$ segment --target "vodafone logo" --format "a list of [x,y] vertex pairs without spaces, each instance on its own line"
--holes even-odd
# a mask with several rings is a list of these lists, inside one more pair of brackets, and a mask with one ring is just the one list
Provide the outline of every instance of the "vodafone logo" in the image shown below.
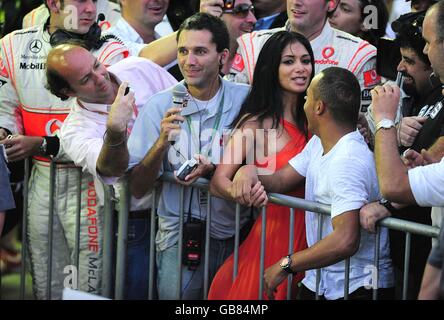
[[51,119],[46,123],[45,130],[47,136],[55,136],[55,132],[60,129],[63,123],[59,120],[57,119]]
[[328,59],[334,55],[335,51],[333,47],[325,47],[322,52],[323,57],[328,60]]
[[3,61],[0,57],[0,76],[5,78],[9,78],[9,75],[6,68],[3,63]]
[[376,85],[380,83],[381,79],[381,78],[377,73],[375,69],[372,69],[365,72],[364,73],[364,86],[367,87],[371,87]]
[[331,59],[330,59],[335,53],[335,51],[333,47],[329,46],[327,47],[325,47],[322,51],[322,59],[315,59],[315,64],[320,65],[332,65],[337,66],[339,63],[339,61]]
[[245,67],[244,64],[242,56],[240,54],[236,54],[233,61],[232,68],[237,71],[239,72],[243,71],[244,67]]

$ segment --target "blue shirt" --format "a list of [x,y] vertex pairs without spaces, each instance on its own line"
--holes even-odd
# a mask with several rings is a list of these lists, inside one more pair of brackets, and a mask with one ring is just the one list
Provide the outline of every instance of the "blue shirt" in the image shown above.
[[258,19],[255,25],[254,30],[263,30],[270,29],[270,28],[273,23],[275,19],[280,13],[279,12],[270,16],[265,17]]
[[[186,120],[181,125],[181,135],[174,145],[171,145],[162,163],[158,176],[165,171],[173,172],[179,168],[183,162],[192,157],[200,151],[211,150],[210,156],[213,163],[219,163],[223,152],[222,137],[224,133],[238,114],[241,106],[249,91],[249,86],[242,84],[232,83],[221,79],[221,86],[215,97],[208,102],[202,101],[198,103],[191,97],[186,108],[182,111],[182,115],[190,119],[191,127]],[[151,97],[146,104],[137,118],[128,142],[128,146],[130,157],[129,168],[135,167],[142,160],[160,136],[160,125],[166,111],[172,107],[172,87]],[[158,250],[164,250],[177,243],[179,228],[179,201],[181,186],[175,183],[163,182],[158,208],[159,222],[159,229],[156,239]],[[232,237],[235,231],[235,204],[225,200],[213,197],[211,203],[211,236],[217,239],[226,239]],[[184,191],[184,209],[186,214],[190,211],[193,218],[205,220],[207,209],[205,198],[206,191],[201,193],[197,188],[186,187]],[[220,123],[216,134],[212,139],[212,132],[215,126],[220,104],[223,96]],[[241,226],[245,224],[248,220],[250,209],[245,207],[241,212]]]

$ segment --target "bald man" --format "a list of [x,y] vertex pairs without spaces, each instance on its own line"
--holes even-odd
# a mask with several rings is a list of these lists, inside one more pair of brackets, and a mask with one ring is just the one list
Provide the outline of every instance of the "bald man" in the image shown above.
[[[139,111],[153,94],[172,86],[178,82],[166,71],[156,64],[146,59],[135,57],[130,57],[108,68],[101,64],[90,52],[75,44],[66,44],[55,47],[48,55],[47,66],[48,89],[63,100],[74,97],[71,110],[61,129],[61,146],[71,159],[94,179],[99,200],[103,200],[103,191],[98,179],[111,183],[117,180],[108,177],[123,175],[128,165],[128,159],[126,149],[126,140]],[[148,292],[149,242],[150,218],[151,196],[147,195],[139,201],[132,200],[128,226],[131,231],[128,236],[126,281],[124,297],[128,299],[146,299]],[[126,88],[130,88],[129,92],[125,95]]]

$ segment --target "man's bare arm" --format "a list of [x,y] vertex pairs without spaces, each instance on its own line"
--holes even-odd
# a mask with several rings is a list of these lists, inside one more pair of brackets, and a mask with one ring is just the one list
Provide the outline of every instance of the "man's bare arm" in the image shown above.
[[[380,190],[383,197],[391,201],[402,203],[416,203],[412,193],[408,177],[408,168],[402,161],[399,155],[397,145],[396,129],[393,127],[388,129],[379,129],[375,134],[375,152],[376,166]],[[400,94],[399,88],[395,86],[385,85],[384,87],[379,86],[372,90],[372,98],[374,118],[377,124],[383,119],[395,120]]]
[[427,264],[425,268],[420,291],[419,293],[418,300],[438,300],[440,297],[440,281],[441,277],[442,269],[437,268],[429,264]]
[[175,60],[177,56],[177,42],[176,40],[177,32],[172,33],[172,34],[165,36],[150,43],[145,46],[139,53],[139,57],[147,58],[148,59],[163,67],[167,65]]

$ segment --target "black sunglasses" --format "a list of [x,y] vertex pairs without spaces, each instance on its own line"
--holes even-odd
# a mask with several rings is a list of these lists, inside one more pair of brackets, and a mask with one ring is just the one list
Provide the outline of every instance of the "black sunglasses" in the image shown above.
[[235,6],[231,9],[227,9],[223,11],[225,13],[232,14],[239,17],[243,18],[247,17],[249,12],[251,11],[254,15],[254,7],[255,6],[244,3],[245,4],[240,4]]

